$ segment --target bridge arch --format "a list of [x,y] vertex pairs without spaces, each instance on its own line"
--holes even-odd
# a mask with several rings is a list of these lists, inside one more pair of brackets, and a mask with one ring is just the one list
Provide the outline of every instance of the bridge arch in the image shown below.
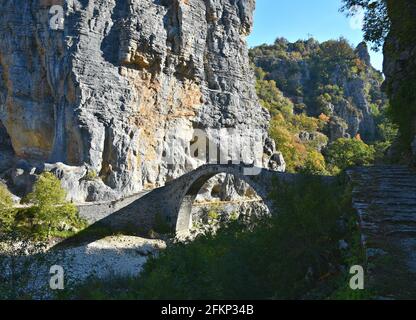
[[[251,175],[247,174],[247,169],[253,169],[239,165],[205,165],[186,175],[178,179],[182,180],[182,187],[175,190],[181,190],[177,196],[177,204],[173,212],[171,211],[172,216],[168,218],[175,230],[177,235],[184,235],[188,234],[192,226],[192,208],[195,200],[203,186],[213,177],[221,173],[230,174],[244,181],[255,190],[257,194],[261,197],[271,212],[272,208],[267,201],[267,195],[265,192],[265,186],[261,184],[263,169],[254,170],[253,173],[257,173],[259,174]],[[174,184],[178,187],[178,181]]]
[[266,169],[252,168],[240,165],[228,165],[206,164],[180,177],[169,182],[164,186],[117,201],[101,203],[80,207],[80,215],[90,222],[92,227],[96,225],[100,227],[104,226],[113,233],[120,232],[127,232],[144,235],[150,231],[156,229],[166,222],[172,230],[175,230],[178,236],[189,234],[192,220],[192,205],[200,190],[209,179],[220,173],[230,174],[241,179],[253,188],[271,212],[275,212],[274,204],[268,195],[274,189],[273,182],[276,179],[290,183],[293,183],[300,175],[279,172]]

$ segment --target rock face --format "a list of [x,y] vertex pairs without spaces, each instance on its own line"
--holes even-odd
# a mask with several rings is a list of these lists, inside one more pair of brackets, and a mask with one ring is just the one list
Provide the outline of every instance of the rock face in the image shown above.
[[[190,146],[197,128],[209,132],[221,128],[234,128],[242,135],[256,133],[256,138],[266,143],[269,114],[259,105],[256,97],[245,38],[250,32],[253,21],[254,0],[72,0],[68,1],[58,0],[5,0],[0,15],[0,146],[1,150],[0,167],[5,160],[1,158],[6,150],[13,155],[6,158],[11,168],[13,159],[24,159],[30,168],[57,170],[64,176],[73,176],[67,184],[71,186],[73,200],[82,201],[92,195],[95,200],[100,200],[97,190],[108,190],[99,194],[119,197],[162,185],[199,165],[191,156]],[[86,181],[84,174],[90,172],[99,177],[97,181]],[[168,151],[173,157],[169,164],[163,157]],[[63,6],[63,16],[59,19],[59,7],[50,8],[54,5]],[[266,155],[263,162],[267,164],[272,155]],[[57,166],[44,164],[62,163]]]
[[371,66],[371,57],[369,53],[367,44],[365,42],[361,42],[357,47],[355,51],[360,60],[364,62],[367,66]]
[[384,55],[384,63],[383,68],[386,78],[384,86],[389,97],[394,115],[395,121],[399,124],[401,144],[405,146],[406,159],[409,152],[413,155],[413,163],[416,163],[416,57],[416,3],[411,0],[387,0],[388,13],[391,23],[390,31],[385,42],[383,51]]
[[14,154],[9,135],[8,135],[6,130],[0,121],[0,151],[1,149],[0,156],[0,172],[5,170],[9,167],[12,162],[14,158]]

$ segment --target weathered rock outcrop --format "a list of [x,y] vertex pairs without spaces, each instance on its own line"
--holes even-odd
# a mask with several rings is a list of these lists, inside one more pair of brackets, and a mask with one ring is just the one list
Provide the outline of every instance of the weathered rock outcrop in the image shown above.
[[[242,135],[256,133],[256,138],[266,142],[269,113],[260,107],[255,93],[245,40],[251,29],[254,0],[128,0],[124,1],[108,0],[3,0],[0,15],[0,146],[1,150],[0,167],[4,166],[2,157],[6,149],[18,159],[25,159],[25,175],[44,170],[57,170],[62,177],[71,177],[67,183],[74,201],[92,200],[123,196],[162,185],[199,165],[191,156],[190,146],[195,128],[209,132],[221,128],[235,128]],[[50,23],[55,21],[50,11],[52,5],[63,6],[62,29],[52,30]],[[170,164],[163,159],[167,151],[173,158]],[[99,179],[86,179],[88,172],[96,174]],[[12,166],[11,157],[7,157],[8,167]],[[268,163],[271,154],[265,157],[264,164]],[[56,166],[44,163],[64,163]]]

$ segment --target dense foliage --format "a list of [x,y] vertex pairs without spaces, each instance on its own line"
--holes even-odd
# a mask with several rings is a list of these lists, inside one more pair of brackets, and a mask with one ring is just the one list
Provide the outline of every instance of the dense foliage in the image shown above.
[[374,147],[366,144],[361,140],[357,138],[351,139],[341,138],[336,141],[330,145],[326,151],[327,158],[328,160],[328,164],[332,166],[333,170],[343,170],[349,167],[356,166],[368,165],[373,163],[375,155],[375,151]]
[[343,102],[357,108],[358,102],[354,94],[351,89],[345,88],[345,83],[361,80],[366,84],[366,99],[370,104],[383,105],[385,100],[380,88],[383,78],[380,72],[371,67],[364,51],[367,50],[364,44],[355,50],[345,39],[331,40],[320,43],[312,38],[307,40],[301,40],[291,43],[283,38],[278,38],[273,45],[261,45],[250,50],[250,57],[255,66],[262,69],[262,73],[256,72],[266,80],[274,80],[279,90],[293,102],[296,113],[306,111],[309,115],[317,116],[322,113],[329,115],[328,102],[337,105]]
[[416,33],[416,2],[409,0],[387,0],[388,13],[392,22],[390,35],[389,37],[390,41],[386,42],[384,49],[384,53],[391,65],[397,60],[395,69],[391,70],[386,82],[386,89],[390,97],[391,103],[390,113],[395,123],[399,126],[400,136],[400,143],[399,148],[403,153],[402,158],[411,152],[411,144],[416,141],[416,60],[415,55]]
[[[219,231],[216,235],[204,235],[189,243],[177,243],[169,247],[157,257],[150,259],[139,278],[105,280],[107,281],[93,280],[73,290],[68,289],[61,297],[125,299],[280,299],[359,298],[356,292],[347,289],[349,281],[347,271],[351,265],[363,262],[354,215],[350,207],[351,199],[350,189],[338,182],[328,183],[314,177],[305,177],[304,181],[291,185],[276,181],[274,190],[271,196],[279,207],[279,215],[257,222],[255,227],[248,229],[237,222],[233,222]],[[348,250],[341,249],[339,243],[342,239],[349,243]]]
[[275,141],[279,151],[283,153],[287,166],[287,171],[294,172],[308,168],[312,172],[326,174],[325,165],[325,161],[322,156],[317,155],[317,149],[327,144],[327,136],[316,134],[316,138],[307,142],[302,141],[298,134],[301,132],[313,132],[317,133],[318,128],[324,126],[326,120],[309,117],[305,114],[294,114],[294,103],[289,99],[283,96],[283,93],[278,89],[274,80],[265,80],[266,73],[260,68],[256,68],[256,75],[257,79],[256,86],[256,90],[262,106],[269,110],[272,117],[270,124],[270,135]]

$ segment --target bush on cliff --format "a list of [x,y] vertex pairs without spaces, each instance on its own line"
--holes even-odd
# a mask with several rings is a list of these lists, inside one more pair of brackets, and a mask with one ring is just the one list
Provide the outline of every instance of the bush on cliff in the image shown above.
[[[277,149],[283,153],[289,172],[306,172],[322,174],[336,174],[337,170],[333,171],[331,165],[318,160],[317,155],[327,146],[328,140],[332,141],[339,137],[339,132],[345,133],[354,130],[356,121],[368,121],[359,116],[362,112],[359,101],[364,100],[371,106],[378,129],[372,126],[361,126],[360,131],[366,143],[373,144],[377,151],[377,160],[381,161],[392,140],[384,135],[390,129],[389,136],[396,134],[391,129],[391,121],[386,115],[388,101],[381,90],[382,74],[371,66],[370,62],[365,57],[367,47],[363,44],[355,48],[345,39],[331,40],[320,43],[312,38],[308,40],[301,40],[291,43],[284,39],[277,39],[273,45],[262,45],[249,50],[257,79],[256,88],[260,103],[271,113],[270,136],[275,140]],[[359,98],[355,92],[361,85],[364,90]]]
[[322,157],[318,161],[317,152],[317,147],[313,144],[326,144],[327,140],[325,136],[321,135],[326,141],[313,140],[306,142],[300,140],[299,135],[302,132],[316,132],[322,124],[322,120],[307,116],[306,114],[294,114],[294,106],[290,99],[284,97],[282,93],[276,86],[276,82],[264,80],[264,71],[260,68],[256,68],[256,72],[258,79],[256,85],[257,92],[262,106],[269,110],[272,117],[270,124],[270,135],[274,140],[278,149],[283,155],[286,161],[287,171],[292,172],[298,171],[322,174],[327,174],[325,167],[325,162]]

